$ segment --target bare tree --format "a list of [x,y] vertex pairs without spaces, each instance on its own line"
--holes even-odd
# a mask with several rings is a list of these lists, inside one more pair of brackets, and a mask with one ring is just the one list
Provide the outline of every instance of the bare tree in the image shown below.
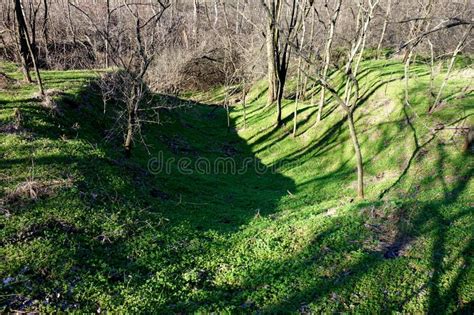
[[21,66],[24,78],[24,80],[30,83],[32,82],[31,77],[29,71],[29,51],[27,41],[27,35],[25,31],[26,24],[21,6],[20,0],[15,0],[15,11],[17,23],[18,49],[21,62]]
[[[325,50],[325,57],[323,69],[322,73],[322,77],[326,80],[331,60],[332,46],[334,38],[335,30],[340,13],[342,4],[342,0],[337,0],[336,5],[333,11],[329,28]],[[317,123],[321,121],[322,114],[326,96],[326,90],[324,86],[322,86],[321,89],[320,99],[317,119]],[[325,0],[325,7],[327,11],[328,15],[330,15],[328,0]]]
[[[141,115],[145,109],[143,107],[150,101],[146,78],[147,73],[157,51],[156,32],[158,27],[158,23],[171,4],[166,0],[157,0],[152,2],[140,3],[130,3],[124,1],[110,10],[110,14],[125,14],[132,23],[122,25],[121,33],[108,34],[105,30],[100,28],[100,23],[92,19],[90,12],[86,12],[83,8],[69,1],[70,5],[83,14],[98,33],[109,46],[111,60],[122,70],[118,72],[119,78],[115,83],[120,83],[119,100],[125,104],[125,113],[118,116],[126,118],[124,133],[124,142],[125,154],[127,158],[131,156],[134,141],[137,134],[141,136],[140,132],[142,125]],[[129,44],[129,56],[123,55],[119,44],[128,39],[132,40]],[[121,20],[125,22],[126,18]]]
[[25,18],[25,14],[23,6],[21,0],[15,0],[15,10],[17,19],[18,27],[19,42],[20,52],[22,63],[22,67],[25,77],[28,82],[31,82],[31,78],[29,74],[29,70],[28,63],[31,59],[36,75],[40,95],[44,95],[43,85],[37,62],[37,56],[36,52],[31,43],[27,24]]
[[354,150],[354,154],[356,159],[357,171],[357,194],[360,199],[365,198],[364,185],[364,172],[362,152],[358,138],[354,120],[354,114],[360,102],[360,87],[357,77],[357,73],[360,61],[364,53],[365,43],[371,22],[373,18],[374,10],[378,4],[379,0],[368,0],[367,4],[363,2],[358,2],[358,10],[359,28],[357,33],[351,44],[351,48],[343,71],[346,81],[346,86],[343,97],[340,96],[336,88],[331,85],[327,78],[323,77],[324,67],[322,71],[317,75],[316,79],[325,89],[331,93],[333,97],[345,114],[348,123],[350,136]]
[[[301,54],[298,59],[297,77],[296,82],[296,91],[294,107],[293,126],[293,137],[296,137],[297,127],[298,107],[301,96],[305,94],[302,89],[302,84],[301,80],[302,74],[302,65],[303,59]],[[306,18],[301,18],[302,32],[301,39],[298,45],[298,49],[301,50],[305,47],[306,31]],[[306,8],[304,4],[300,4],[300,10],[302,11],[309,12],[310,6]]]
[[[271,45],[275,60],[274,76],[276,77],[277,89],[276,97],[277,105],[277,114],[276,125],[281,127],[282,121],[282,103],[289,65],[291,57],[291,43],[294,39],[294,35],[297,34],[296,27],[301,16],[297,0],[293,0],[285,6],[286,12],[285,16],[282,12],[282,4],[280,0],[269,0],[269,3],[268,3],[263,0],[260,1],[267,15],[267,20],[272,22],[271,30],[273,34]],[[270,44],[267,36],[267,49],[269,49]],[[270,80],[270,69],[269,71],[269,82]]]

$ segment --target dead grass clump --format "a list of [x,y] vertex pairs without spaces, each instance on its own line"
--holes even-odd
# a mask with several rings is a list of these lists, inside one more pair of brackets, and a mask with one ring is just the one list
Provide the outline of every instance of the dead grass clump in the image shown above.
[[41,102],[41,106],[52,111],[55,114],[60,114],[60,108],[57,101],[56,102],[55,97],[60,96],[65,94],[61,91],[57,89],[49,89],[44,91],[44,95],[42,95],[38,92],[33,95],[33,99],[37,100]]
[[[385,170],[385,171],[378,173],[375,175],[366,175],[365,179],[364,180],[366,184],[374,185],[378,185],[385,182],[390,182],[397,178],[399,176],[399,172],[396,170]],[[357,180],[350,182],[350,184],[346,187],[353,190],[357,190],[358,184]]]
[[48,89],[44,91],[44,95],[42,95],[38,92],[34,94],[32,98],[38,100],[42,100],[46,97],[54,97],[64,95],[64,94],[61,90],[57,89]]
[[21,112],[19,108],[15,108],[13,116],[14,116],[13,122],[3,123],[2,125],[0,122],[0,133],[12,134],[16,134],[21,132],[22,131],[22,127],[21,127],[23,119],[22,113]]
[[57,103],[53,98],[49,96],[45,96],[42,101],[41,104],[43,107],[48,109],[55,113],[57,113],[59,112],[59,108]]
[[375,101],[369,102],[368,106],[361,109],[361,114],[366,115],[367,122],[367,126],[372,126],[380,124],[388,121],[390,116],[395,112],[397,108],[397,104],[393,101],[387,98],[380,98]]
[[14,189],[7,193],[5,197],[0,200],[0,205],[11,205],[28,201],[35,201],[40,198],[50,197],[56,193],[59,189],[64,188],[70,187],[72,184],[72,180],[67,179],[65,180],[56,180],[45,182],[31,180],[21,183]]

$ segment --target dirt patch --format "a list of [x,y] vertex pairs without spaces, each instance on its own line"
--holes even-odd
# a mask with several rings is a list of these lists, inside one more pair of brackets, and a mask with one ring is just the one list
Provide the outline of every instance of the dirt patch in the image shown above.
[[[385,181],[389,180],[393,180],[399,176],[399,172],[394,170],[386,170],[371,176],[365,176],[363,181],[367,184],[372,184],[370,185],[378,184]],[[358,183],[356,179],[355,181],[351,182],[351,183],[348,188],[351,189],[356,190],[358,186]]]
[[39,101],[44,100],[45,97],[55,97],[64,95],[64,94],[61,90],[55,89],[48,89],[44,91],[44,95],[42,95],[38,92],[34,94],[33,94],[32,98]]
[[7,89],[16,83],[16,80],[13,79],[8,76],[4,73],[0,72],[0,90],[5,90]]
[[386,99],[381,99],[371,102],[370,106],[365,106],[361,108],[361,113],[363,116],[367,116],[367,126],[371,126],[379,124],[388,120],[390,116],[396,109],[396,103],[389,99],[385,98]]
[[407,221],[406,211],[388,203],[380,206],[373,206],[363,209],[363,215],[366,219],[365,227],[370,233],[370,237],[364,243],[364,248],[370,251],[374,251],[380,253],[386,259],[393,259],[404,255],[411,242],[411,238],[404,232],[404,226]]
[[34,224],[12,236],[6,239],[4,242],[0,243],[1,245],[28,241],[38,237],[44,235],[46,231],[53,231],[51,230],[60,231],[69,234],[76,233],[80,231],[73,225],[67,222],[61,220],[55,219],[50,219],[43,223]]
[[187,155],[196,156],[197,154],[197,150],[192,147],[186,140],[178,136],[172,137],[174,138],[169,138],[165,136],[161,136],[161,139],[163,143],[165,143],[172,153],[176,155]]
[[21,132],[21,127],[18,126],[13,123],[0,123],[0,133],[9,134],[17,134]]

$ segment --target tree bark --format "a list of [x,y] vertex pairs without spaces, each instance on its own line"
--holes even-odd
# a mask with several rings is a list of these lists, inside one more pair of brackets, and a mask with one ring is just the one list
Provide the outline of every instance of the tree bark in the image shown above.
[[[136,118],[134,109],[130,108],[129,109],[128,113],[127,130],[126,137],[124,145],[125,149],[125,156],[130,159],[132,152],[133,140],[134,130],[135,120]],[[134,105],[130,105],[133,106],[134,108]]]
[[[335,29],[341,8],[342,0],[339,0],[333,16],[331,22],[328,38],[326,45],[324,66],[322,75],[324,79],[326,79],[331,59],[331,52],[334,35]],[[317,119],[317,123],[321,121],[324,104],[325,102],[326,90],[324,86],[321,86],[321,91],[320,100]]]
[[106,22],[106,26],[105,35],[106,37],[104,41],[105,47],[105,68],[109,68],[109,48],[110,28],[110,21],[111,15],[110,4],[110,0],[106,0],[106,9],[107,13]]
[[246,105],[247,91],[246,82],[244,78],[243,83],[242,97],[243,107],[243,111],[244,125],[244,129],[248,128],[247,127],[247,120],[246,109]]
[[29,51],[27,41],[27,35],[25,31],[26,23],[22,11],[21,4],[20,0],[15,0],[15,12],[17,20],[17,32],[19,48],[19,53],[24,80],[31,84],[32,80],[30,75],[29,60]]
[[16,2],[16,7],[20,10],[17,14],[18,21],[19,27],[23,28],[23,32],[24,36],[27,46],[33,65],[37,78],[38,87],[39,89],[40,95],[44,96],[44,92],[43,85],[40,73],[38,68],[37,61],[37,56],[35,51],[30,41],[28,29],[27,25],[25,21],[25,14],[21,0],[15,0]]
[[365,199],[364,190],[364,185],[363,176],[364,176],[362,155],[354,123],[353,117],[353,113],[351,111],[347,116],[349,127],[350,134],[354,149],[356,158],[357,168],[357,183],[358,181],[357,190],[357,194],[360,199]]
[[275,53],[276,49],[275,48],[275,27],[273,24],[273,20],[269,17],[267,18],[266,33],[266,39],[267,61],[267,68],[268,84],[267,101],[267,105],[272,104],[276,99],[277,88],[276,79],[276,71],[275,62],[276,58]]
[[380,59],[380,52],[381,48],[385,35],[389,20],[389,19],[391,12],[391,1],[393,0],[388,0],[388,2],[386,14],[384,19],[384,23],[382,29],[381,35],[378,43],[377,50],[377,59]]
[[[296,137],[297,128],[297,124],[298,108],[299,102],[301,95],[301,91],[300,93],[301,87],[301,77],[302,57],[300,54],[298,62],[297,79],[296,95],[295,99],[294,110],[293,134],[293,137]],[[301,39],[300,50],[304,47],[305,42],[306,28],[306,24],[304,20],[303,21],[303,26],[302,35]]]
[[[434,95],[433,89],[434,89],[435,69],[435,62],[434,51],[434,47],[430,39],[427,40],[429,41],[427,41],[430,47],[430,89],[429,87],[430,100],[433,101]],[[429,112],[429,107],[428,110]]]
[[429,110],[429,113],[431,113],[438,107],[441,100],[442,94],[443,91],[449,79],[457,56],[462,49],[471,32],[473,28],[472,24],[467,30],[453,53],[450,63],[448,67],[448,70],[435,100],[432,106]]
[[46,64],[49,64],[49,46],[48,48],[49,42],[49,32],[48,25],[49,15],[49,11],[48,0],[43,0],[44,13],[43,18],[43,28],[42,32],[43,32],[44,43],[44,47]]
[[199,5],[198,0],[194,0],[193,3],[193,27],[192,32],[193,36],[194,44],[197,45],[198,31],[198,21],[199,23],[198,16],[198,9]]

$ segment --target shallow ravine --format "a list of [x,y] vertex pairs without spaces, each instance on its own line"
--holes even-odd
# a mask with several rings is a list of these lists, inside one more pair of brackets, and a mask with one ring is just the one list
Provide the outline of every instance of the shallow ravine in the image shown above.
[[[291,138],[291,100],[287,101],[283,111],[287,124],[279,130],[272,129],[274,110],[265,107],[258,84],[249,96],[247,129],[243,129],[243,113],[238,103],[231,111],[232,128],[227,131],[225,111],[203,102],[162,114],[162,124],[144,128],[144,137],[151,154],[138,145],[131,160],[124,159],[119,151],[121,139],[106,143],[100,130],[110,122],[100,115],[102,102],[89,88],[89,82],[96,77],[92,72],[45,72],[45,85],[63,90],[61,114],[54,115],[31,98],[33,86],[18,85],[0,93],[1,127],[13,123],[17,107],[23,116],[17,131],[0,133],[0,171],[2,183],[0,254],[7,263],[0,265],[1,291],[0,304],[4,310],[55,310],[145,312],[314,312],[410,312],[467,311],[474,300],[473,246],[474,216],[473,209],[472,156],[460,152],[458,139],[447,131],[440,133],[417,154],[412,165],[407,164],[414,150],[412,131],[405,122],[402,107],[402,84],[396,79],[387,86],[375,86],[373,93],[356,113],[366,165],[368,200],[355,200],[355,165],[345,122],[337,109],[319,125],[314,126],[315,108],[302,103],[298,138]],[[430,127],[439,119],[450,120],[457,117],[460,108],[472,116],[472,94],[452,102],[452,106],[432,116],[425,115],[424,86],[428,79],[420,65],[418,78],[412,82],[415,125],[420,139],[429,139]],[[366,70],[364,85],[373,86],[384,71],[391,76],[403,67],[394,61],[380,70]],[[37,198],[18,190],[17,198],[5,200],[24,183],[32,184]],[[454,93],[464,87],[464,78],[458,77],[452,80],[448,93]],[[149,169],[152,158],[171,167]],[[382,201],[377,199],[380,193],[389,188]]]

